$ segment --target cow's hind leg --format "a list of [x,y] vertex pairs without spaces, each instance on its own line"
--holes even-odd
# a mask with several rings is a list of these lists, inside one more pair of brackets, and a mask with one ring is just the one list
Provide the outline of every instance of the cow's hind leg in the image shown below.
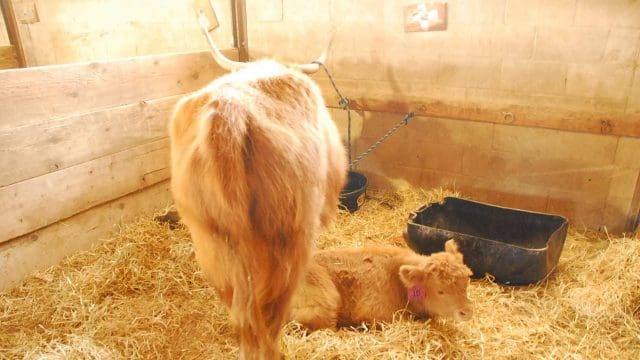
[[205,277],[216,292],[221,301],[228,307],[232,305],[233,289],[227,269],[232,266],[234,266],[235,258],[224,237],[218,234],[205,225],[198,223],[192,222],[188,224],[194,247],[196,259]]

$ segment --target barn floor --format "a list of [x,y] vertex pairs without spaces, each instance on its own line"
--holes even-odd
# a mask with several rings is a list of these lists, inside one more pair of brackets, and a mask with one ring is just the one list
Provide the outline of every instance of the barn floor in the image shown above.
[[[74,255],[58,266],[31,276],[21,286],[0,295],[0,359],[77,359],[194,358],[237,359],[237,342],[229,325],[226,310],[205,283],[195,263],[186,229],[171,230],[148,217],[123,227],[117,235],[92,251]],[[318,331],[307,335],[293,323],[286,328],[281,347],[290,359],[371,359],[478,358],[501,359],[530,358],[606,358],[635,359],[640,352],[640,244],[639,238],[612,238],[571,229],[559,265],[553,276],[535,286],[518,288],[500,286],[487,279],[472,282],[469,296],[475,304],[474,320],[466,323],[439,320],[422,322],[395,321],[376,330],[367,328]],[[323,234],[318,243],[320,248],[331,246],[359,246],[376,243],[390,243],[403,231],[408,212],[423,203],[440,199],[447,192],[406,190],[398,193],[372,193],[362,209],[353,214],[340,213],[336,227]]]

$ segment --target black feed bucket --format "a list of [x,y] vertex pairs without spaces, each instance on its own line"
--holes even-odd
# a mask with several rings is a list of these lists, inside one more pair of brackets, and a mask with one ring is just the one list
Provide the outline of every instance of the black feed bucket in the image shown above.
[[348,176],[348,180],[340,195],[340,207],[347,209],[350,213],[356,211],[361,206],[364,201],[368,182],[366,177],[362,174],[354,171],[349,171]]
[[446,197],[443,202],[424,205],[410,215],[407,227],[407,244],[416,252],[425,255],[444,250],[444,242],[454,237],[464,257],[464,262],[473,272],[473,278],[483,278],[487,273],[494,276],[496,282],[513,285],[525,285],[537,282],[545,278],[557,265],[565,241],[568,225],[568,220],[561,216],[510,208],[453,197]]

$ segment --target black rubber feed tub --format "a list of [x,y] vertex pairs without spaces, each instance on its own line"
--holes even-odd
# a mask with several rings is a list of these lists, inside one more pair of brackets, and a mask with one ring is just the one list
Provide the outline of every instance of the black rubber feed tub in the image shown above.
[[339,198],[340,200],[340,207],[347,209],[350,213],[356,211],[364,202],[368,180],[363,174],[353,171],[349,171],[347,183],[342,190]]
[[568,222],[564,217],[509,208],[452,197],[446,197],[442,203],[433,203],[423,206],[411,213],[407,227],[406,243],[416,252],[427,255],[444,249],[444,243],[451,238],[455,238],[464,257],[464,262],[474,273],[473,278],[482,278],[487,273],[493,275],[496,282],[512,285],[522,285],[534,283],[545,278],[557,265],[566,237]]

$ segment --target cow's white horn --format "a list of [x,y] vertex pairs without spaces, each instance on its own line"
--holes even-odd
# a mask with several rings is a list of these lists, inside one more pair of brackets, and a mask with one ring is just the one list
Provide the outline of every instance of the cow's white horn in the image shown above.
[[295,70],[296,69],[304,73],[311,74],[317,72],[320,68],[320,64],[318,63],[324,63],[326,60],[326,53],[323,53],[316,61],[308,64],[300,64],[295,66]]
[[247,63],[239,62],[231,60],[224,56],[218,47],[214,43],[208,30],[210,26],[207,18],[204,12],[200,11],[198,15],[198,20],[200,24],[201,29],[205,36],[209,45],[214,59],[219,66],[226,70],[231,71],[235,71],[243,68],[247,66]]

